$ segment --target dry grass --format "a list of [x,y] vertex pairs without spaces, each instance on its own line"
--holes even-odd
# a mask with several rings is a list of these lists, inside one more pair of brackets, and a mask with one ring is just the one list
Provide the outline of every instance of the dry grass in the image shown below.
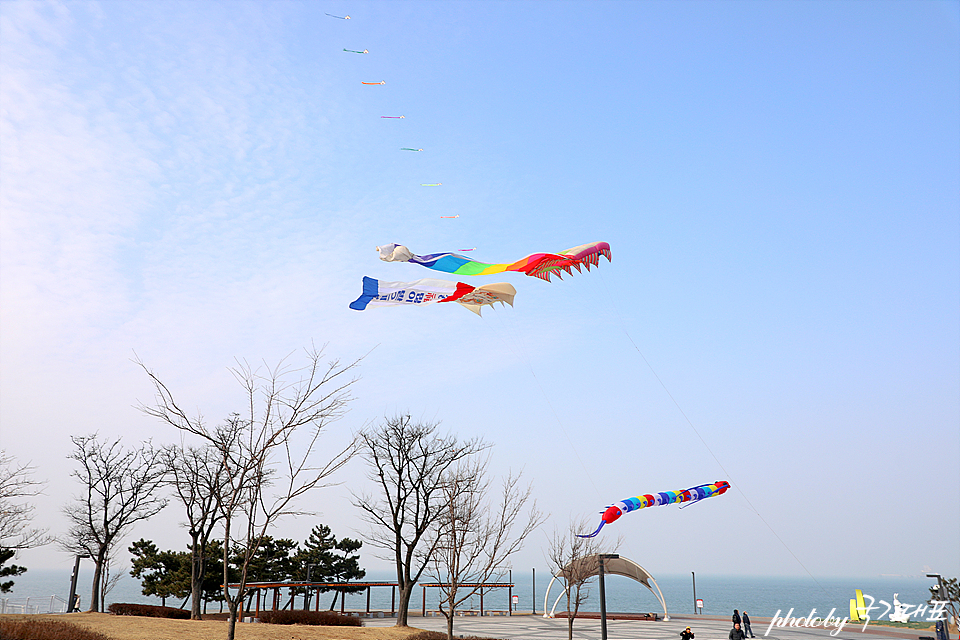
[[[202,621],[176,620],[128,616],[118,616],[102,613],[78,613],[68,615],[2,615],[3,619],[35,620],[39,619],[66,620],[79,626],[105,634],[112,640],[224,640],[227,636],[227,621]],[[236,630],[236,640],[405,640],[422,630],[414,628],[402,629],[393,627],[383,628],[297,626],[238,623]]]
[[0,618],[0,640],[110,640],[106,635],[60,620],[13,620]]

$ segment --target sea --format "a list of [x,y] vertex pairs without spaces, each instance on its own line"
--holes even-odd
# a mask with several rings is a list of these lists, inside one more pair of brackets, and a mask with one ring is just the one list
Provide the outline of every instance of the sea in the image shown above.
[[[834,609],[833,615],[848,616],[850,600],[858,588],[866,596],[892,603],[895,595],[901,603],[917,605],[930,600],[929,588],[936,581],[920,576],[866,576],[858,578],[733,576],[687,574],[655,576],[655,580],[664,598],[668,614],[694,614],[730,616],[734,609],[748,612],[754,619],[786,614],[792,608],[794,616],[806,615],[816,608],[814,615],[824,617]],[[510,596],[516,596],[515,611],[543,613],[545,605],[549,611],[562,591],[558,581],[552,585],[549,597],[546,593],[552,575],[545,569],[514,570],[503,577],[503,582],[512,582],[515,587],[493,589],[484,593],[484,610],[507,611]],[[28,597],[34,601],[50,601],[52,595],[66,601],[70,585],[70,571],[32,569],[15,579],[14,591],[2,595],[8,604],[21,603]],[[607,575],[604,582],[607,612],[656,613],[663,616],[663,609],[655,596],[643,585],[624,577]],[[139,581],[126,574],[107,596],[106,602],[162,604],[159,598],[142,595]],[[436,588],[424,589],[417,587],[411,599],[411,612],[438,607],[439,594]],[[391,587],[373,587],[370,592],[370,609],[390,612],[391,606]],[[89,602],[92,571],[82,565],[77,590],[81,598],[81,609]],[[589,598],[581,607],[581,611],[600,611],[599,589],[595,579],[589,587]],[[347,594],[345,610],[365,610],[367,593]],[[368,572],[366,580],[395,582],[396,576],[386,572]],[[321,608],[329,608],[334,593],[321,594]],[[479,595],[461,608],[480,609]],[[702,609],[694,610],[694,579],[697,599],[702,600]],[[166,599],[167,606],[181,607],[180,599]],[[208,612],[219,612],[219,603],[208,603]],[[561,598],[556,611],[565,610],[565,598]],[[875,618],[885,610],[882,604],[874,613]]]

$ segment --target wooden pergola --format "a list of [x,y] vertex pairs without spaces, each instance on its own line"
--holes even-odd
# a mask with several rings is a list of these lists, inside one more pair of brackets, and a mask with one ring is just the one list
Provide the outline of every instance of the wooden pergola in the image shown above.
[[[245,589],[256,592],[256,614],[258,618],[261,610],[261,591],[269,592],[273,588],[272,604],[270,610],[277,610],[280,606],[280,590],[286,588],[301,588],[316,589],[314,610],[319,610],[319,603],[321,590],[336,590],[341,591],[341,613],[345,613],[345,600],[344,596],[347,591],[353,592],[362,589],[366,589],[366,608],[365,613],[370,614],[370,595],[372,587],[391,587],[392,591],[391,600],[391,617],[395,615],[395,606],[396,590],[398,583],[392,582],[250,582],[245,585]],[[239,588],[238,582],[227,585],[231,588]],[[284,609],[293,602],[294,594],[290,593],[290,600]],[[264,610],[266,610],[266,597],[264,597]],[[243,619],[242,610],[239,617]]]
[[[484,616],[484,589],[508,588],[508,615],[512,615],[512,589],[515,583],[460,583],[458,587],[473,589],[478,587],[480,599],[480,616]],[[423,590],[422,615],[426,617],[426,588],[448,588],[453,585],[446,583],[425,583],[420,585]]]

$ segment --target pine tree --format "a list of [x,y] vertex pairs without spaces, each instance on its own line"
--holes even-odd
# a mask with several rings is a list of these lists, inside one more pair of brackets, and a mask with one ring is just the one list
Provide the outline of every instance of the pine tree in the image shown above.
[[187,598],[191,593],[190,582],[191,560],[189,552],[160,551],[152,541],[141,539],[133,544],[128,550],[133,555],[131,576],[141,580],[143,595],[151,595],[161,598],[161,603],[165,606],[167,597]]
[[[0,548],[0,578],[4,578],[10,576],[19,576],[28,570],[24,567],[15,565],[4,566],[6,562],[12,559],[17,552],[13,549]],[[11,591],[14,584],[13,579],[5,582],[0,582],[0,593],[6,593]]]
[[[303,547],[298,552],[294,559],[297,565],[296,575],[297,579],[305,581],[307,577],[307,565],[313,565],[310,571],[310,581],[315,582],[343,582],[362,579],[366,573],[359,565],[359,555],[350,555],[361,548],[363,542],[346,538],[338,541],[328,526],[321,524],[313,528]],[[341,590],[335,588],[335,594],[329,609],[334,608],[338,596]],[[361,591],[362,588],[346,588],[341,591],[349,593]],[[322,593],[332,589],[323,587]]]

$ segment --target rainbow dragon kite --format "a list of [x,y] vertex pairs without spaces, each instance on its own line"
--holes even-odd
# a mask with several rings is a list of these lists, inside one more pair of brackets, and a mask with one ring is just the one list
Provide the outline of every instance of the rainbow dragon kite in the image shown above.
[[424,255],[415,255],[404,245],[388,244],[377,248],[381,260],[390,261],[412,262],[432,269],[458,275],[484,275],[500,273],[506,271],[514,271],[537,277],[549,282],[552,274],[562,278],[562,272],[572,273],[572,268],[579,270],[583,265],[589,270],[591,266],[598,266],[601,255],[612,261],[609,243],[603,242],[594,242],[569,249],[556,254],[546,253],[535,253],[515,262],[492,264],[480,262],[455,253],[443,253]]
[[631,511],[652,506],[658,506],[676,503],[693,503],[711,497],[725,493],[730,487],[729,481],[718,481],[712,484],[701,485],[685,490],[643,495],[629,498],[608,507],[602,514],[602,518],[599,526],[593,533],[586,535],[577,535],[582,538],[591,538],[597,535],[605,524],[613,523],[622,515]]

